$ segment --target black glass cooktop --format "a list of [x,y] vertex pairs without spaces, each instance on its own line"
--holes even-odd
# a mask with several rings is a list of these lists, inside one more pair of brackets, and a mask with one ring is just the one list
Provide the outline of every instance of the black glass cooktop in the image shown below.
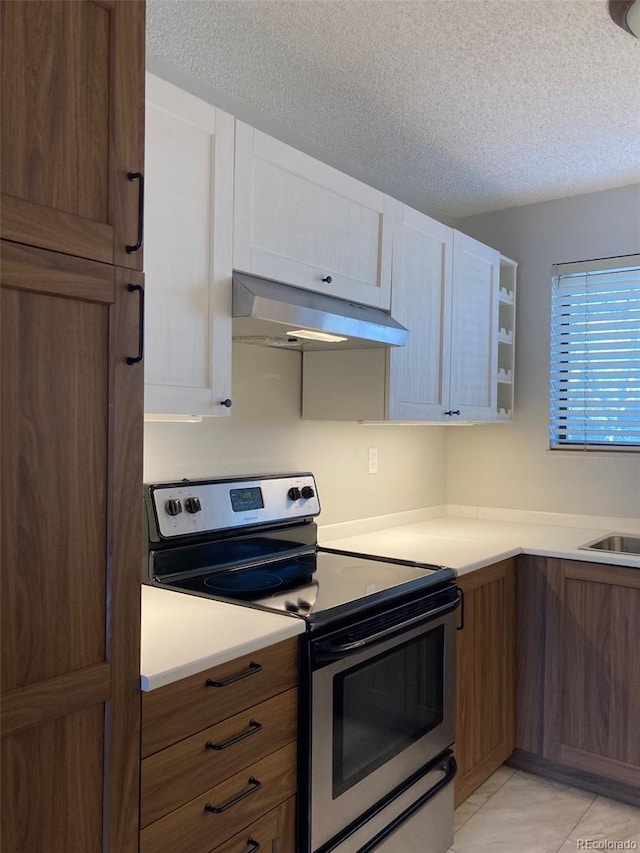
[[312,620],[319,618],[321,614],[344,612],[353,608],[357,601],[364,605],[366,599],[373,602],[407,594],[452,580],[454,573],[441,567],[389,561],[361,555],[319,550],[255,566],[208,571],[202,566],[197,574],[186,577],[165,578],[167,586],[187,591],[288,613]]

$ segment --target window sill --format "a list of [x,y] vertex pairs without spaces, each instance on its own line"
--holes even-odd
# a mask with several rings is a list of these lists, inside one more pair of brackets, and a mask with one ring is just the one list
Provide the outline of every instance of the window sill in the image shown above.
[[580,447],[572,448],[564,447],[553,449],[548,448],[544,451],[546,456],[582,455],[591,458],[605,458],[609,457],[613,454],[627,454],[631,453],[640,454],[640,447],[628,447],[626,448],[618,447],[605,450],[603,449],[587,449]]

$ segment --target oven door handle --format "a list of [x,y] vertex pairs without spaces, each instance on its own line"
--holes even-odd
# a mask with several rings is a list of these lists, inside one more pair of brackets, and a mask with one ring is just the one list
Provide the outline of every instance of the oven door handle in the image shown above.
[[384,638],[397,633],[420,623],[432,621],[436,617],[453,611],[459,606],[459,598],[426,613],[420,614],[399,624],[382,630],[356,641],[334,645],[329,641],[321,641],[316,644],[316,653],[323,661],[327,661],[360,651],[374,644]]

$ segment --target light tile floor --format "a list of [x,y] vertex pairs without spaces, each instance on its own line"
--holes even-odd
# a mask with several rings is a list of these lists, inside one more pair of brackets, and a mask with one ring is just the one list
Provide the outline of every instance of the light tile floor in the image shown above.
[[[640,810],[614,801],[502,766],[456,810],[454,820],[454,842],[448,853],[574,853],[579,850],[628,849],[640,851]],[[627,842],[626,846],[608,845],[596,842]],[[595,843],[587,846],[583,843],[588,840]]]

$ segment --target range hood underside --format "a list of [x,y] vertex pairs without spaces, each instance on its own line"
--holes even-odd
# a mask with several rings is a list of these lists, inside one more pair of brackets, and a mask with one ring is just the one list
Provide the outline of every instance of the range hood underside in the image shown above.
[[274,347],[299,351],[323,351],[353,349],[388,348],[389,344],[358,338],[350,338],[346,341],[336,343],[307,340],[290,336],[286,333],[295,328],[301,328],[301,324],[281,324],[271,320],[261,320],[254,318],[239,318],[233,317],[232,338],[234,343],[240,343]]
[[[385,311],[243,273],[234,273],[232,291],[233,341],[294,349],[302,351],[402,346],[406,343],[408,332]],[[332,343],[295,338],[289,332],[304,329],[346,337],[345,341]]]

